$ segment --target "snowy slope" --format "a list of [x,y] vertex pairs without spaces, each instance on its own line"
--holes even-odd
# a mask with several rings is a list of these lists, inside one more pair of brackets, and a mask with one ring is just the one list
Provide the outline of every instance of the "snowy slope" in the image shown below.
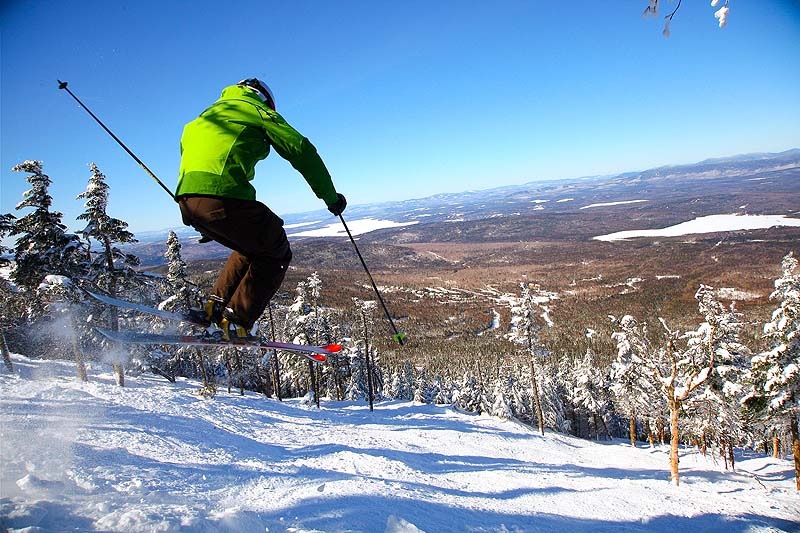
[[319,410],[294,401],[280,402],[251,394],[243,396],[221,392],[211,401],[196,396],[197,383],[181,381],[174,385],[153,376],[128,377],[125,388],[116,387],[109,367],[94,365],[87,385],[75,381],[73,364],[14,357],[15,374],[0,374],[0,458],[0,529],[39,531],[214,531],[259,532],[362,531],[366,532],[533,531],[800,531],[800,495],[795,490],[790,462],[752,455],[740,458],[736,473],[726,473],[720,464],[687,450],[681,458],[682,484],[677,488],[668,481],[668,449],[632,448],[623,442],[596,443],[551,433],[544,437],[517,423],[456,412],[450,408],[397,402],[379,403],[371,414],[364,404],[325,402]]

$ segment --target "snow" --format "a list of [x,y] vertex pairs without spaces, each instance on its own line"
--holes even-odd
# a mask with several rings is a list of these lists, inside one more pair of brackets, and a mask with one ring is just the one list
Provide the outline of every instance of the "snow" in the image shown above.
[[76,381],[72,362],[35,360],[14,355],[15,374],[0,373],[0,458],[0,531],[157,531],[314,532],[577,531],[660,531],[779,532],[800,531],[800,509],[790,461],[741,452],[735,473],[725,471],[722,465],[689,449],[682,450],[680,487],[668,482],[668,446],[632,448],[623,441],[592,442],[550,432],[545,435],[516,422],[463,413],[448,407],[401,402],[379,402],[373,413],[362,403],[323,401],[321,410],[296,400],[280,402],[250,393],[242,396],[221,391],[210,401],[197,395],[198,384],[184,379],[173,384],[151,375],[127,376],[125,388],[116,387],[111,368],[94,363],[88,384]]
[[783,215],[756,215],[720,214],[701,217],[666,228],[647,230],[630,230],[594,237],[595,240],[608,241],[623,240],[638,237],[670,237],[694,234],[771,228],[777,226],[791,226],[800,227],[800,219],[787,217]]
[[306,226],[315,225],[320,223],[323,221],[312,221],[310,222],[303,222],[291,224],[288,224],[284,225],[284,229],[293,229]]
[[584,206],[579,209],[586,209],[600,207],[605,207],[632,204],[644,202],[648,202],[648,200],[631,200],[627,201],[622,201],[603,203],[597,203]]
[[[401,227],[418,224],[418,221],[402,223],[386,220],[368,218],[349,221],[348,226],[352,235],[359,235],[374,231],[381,229]],[[289,233],[287,237],[343,237],[347,236],[344,226],[339,222],[335,222],[321,228],[293,233]]]

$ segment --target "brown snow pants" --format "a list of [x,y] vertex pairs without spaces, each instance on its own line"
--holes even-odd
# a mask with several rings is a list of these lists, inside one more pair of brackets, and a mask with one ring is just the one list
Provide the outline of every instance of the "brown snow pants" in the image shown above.
[[292,256],[288,240],[283,227],[283,221],[264,204],[254,200],[244,200],[202,196],[185,196],[178,200],[184,224],[192,226],[203,235],[216,241],[232,250],[228,259],[212,290],[212,294],[220,298],[226,307],[232,310],[238,324],[249,330],[256,322],[283,281]]

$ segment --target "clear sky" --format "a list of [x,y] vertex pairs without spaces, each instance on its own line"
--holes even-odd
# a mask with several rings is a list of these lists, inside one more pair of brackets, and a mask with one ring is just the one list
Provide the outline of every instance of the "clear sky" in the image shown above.
[[[530,181],[613,173],[756,151],[780,151],[800,146],[800,1],[731,1],[728,26],[719,30],[708,0],[684,0],[671,26],[671,38],[662,38],[663,16],[674,4],[663,0],[659,19],[642,19],[647,0],[570,1],[374,0],[213,1],[201,0],[5,0],[0,4],[1,46],[1,126],[0,213],[13,212],[29,184],[10,168],[26,159],[40,159],[53,182],[54,209],[65,213],[64,222],[73,229],[84,206],[74,198],[85,189],[92,161],[107,175],[111,190],[110,214],[128,222],[134,231],[180,226],[179,212],[169,197],[55,82],[61,78],[172,190],[179,163],[179,140],[183,126],[217,98],[223,87],[253,75],[270,83],[280,113],[317,146],[338,187],[353,204],[405,199]],[[260,199],[281,214],[324,208],[298,174],[274,153],[257,168],[256,186]]]

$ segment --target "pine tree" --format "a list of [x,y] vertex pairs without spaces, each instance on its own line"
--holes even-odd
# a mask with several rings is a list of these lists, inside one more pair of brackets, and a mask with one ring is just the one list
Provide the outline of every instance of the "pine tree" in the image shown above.
[[471,412],[481,413],[485,404],[483,387],[479,379],[471,372],[466,372],[457,386],[453,399],[453,403],[462,409]]
[[372,411],[375,397],[377,372],[374,357],[374,348],[370,343],[371,333],[374,327],[373,313],[378,304],[374,301],[364,301],[354,298],[354,302],[356,310],[361,322],[361,340],[357,343],[358,349],[356,353],[357,357],[351,361],[351,366],[356,365],[352,372],[365,380],[365,396],[368,400],[370,411]]
[[[718,329],[713,324],[705,323],[696,332],[692,332],[683,338],[679,332],[669,328],[664,320],[660,321],[665,330],[665,341],[656,348],[646,337],[641,337],[641,330],[633,316],[624,316],[618,324],[622,331],[614,334],[623,333],[637,345],[642,347],[642,369],[651,381],[658,384],[669,408],[671,436],[670,447],[670,460],[672,480],[679,486],[679,446],[680,442],[679,415],[684,405],[701,391],[719,362],[718,352],[724,349],[725,336],[720,336]],[[714,321],[713,312],[709,312],[713,291],[702,286],[695,294],[701,313],[705,313],[706,319]],[[685,350],[678,346],[679,339],[688,337],[690,340]]]
[[100,243],[102,250],[95,258],[90,259],[91,269],[87,277],[92,283],[108,292],[112,296],[117,297],[119,284],[136,277],[135,267],[140,263],[136,256],[122,252],[115,244],[129,244],[137,242],[132,233],[127,230],[128,224],[107,214],[109,195],[109,187],[105,181],[106,177],[98,168],[95,163],[90,163],[91,174],[85,191],[77,196],[77,199],[84,199],[86,210],[76,219],[88,222],[79,233],[90,242],[93,238]]
[[510,399],[513,382],[509,377],[495,379],[493,394],[494,400],[491,413],[494,416],[504,419],[510,419],[514,418],[514,413],[512,408]]
[[409,361],[405,361],[401,369],[394,374],[389,391],[389,396],[393,399],[398,400],[409,401],[413,401],[414,392],[413,388],[414,384],[414,374],[412,365]]
[[[286,337],[296,344],[317,344],[334,342],[334,333],[327,312],[320,307],[321,281],[317,273],[313,273],[305,282],[298,283],[296,300],[289,308],[286,321],[287,333]],[[322,376],[317,367],[310,361],[306,361],[307,365],[309,381],[306,394],[310,394],[309,399],[319,406],[319,386]],[[287,371],[294,376],[298,385],[300,381],[300,373],[299,368],[301,358],[294,358],[294,362],[287,365]]]
[[[167,263],[167,272],[163,282],[166,298],[159,304],[159,308],[171,311],[183,311],[198,304],[201,296],[201,290],[189,280],[186,263],[183,259],[181,252],[182,246],[175,232],[169,231],[164,256]],[[203,382],[203,390],[209,390],[208,375],[205,369],[205,363],[202,350],[196,347],[179,346],[160,350],[146,352],[138,362],[155,373],[163,376],[169,380],[174,382],[174,376],[185,367],[189,370],[189,375],[194,376],[199,375]],[[154,320],[156,326],[164,328],[163,320]],[[167,325],[171,328],[176,327],[175,323]],[[185,326],[188,334],[189,327]]]
[[12,231],[15,218],[13,214],[8,213],[6,214],[0,214],[0,267],[4,267],[8,265],[10,261],[6,258],[6,254],[11,250],[3,245],[3,239]]
[[[12,286],[10,282],[0,275],[0,350],[5,366],[9,371],[13,371],[13,366],[9,350],[6,342],[5,331],[7,328],[11,327],[19,320],[20,314],[16,288]],[[0,267],[6,267],[10,262],[4,255],[11,250],[3,246],[3,239],[11,232],[15,218],[12,214],[0,214]]]
[[705,384],[684,406],[688,412],[694,411],[699,427],[691,428],[703,441],[710,438],[719,445],[721,457],[733,467],[733,444],[742,437],[742,427],[740,402],[743,396],[742,379],[750,357],[749,349],[740,342],[739,333],[741,329],[740,316],[733,305],[727,310],[718,300],[712,287],[701,285],[696,295],[700,312],[706,319],[697,330],[686,333],[689,356],[694,359],[709,359],[715,362]]
[[796,478],[796,488],[800,491],[800,431],[798,431],[798,417],[800,417],[800,271],[797,260],[791,252],[782,259],[782,275],[774,283],[775,289],[769,297],[779,304],[772,314],[771,321],[764,325],[764,333],[771,349],[755,355],[752,359],[751,381],[753,386],[744,403],[759,410],[763,418],[787,421],[791,436]]
[[[94,163],[90,163],[91,173],[86,190],[77,196],[77,199],[84,199],[86,210],[76,218],[87,222],[85,228],[79,232],[90,243],[88,255],[89,270],[85,276],[90,282],[104,290],[113,297],[119,296],[120,288],[133,286],[138,273],[133,268],[139,264],[138,257],[124,253],[114,244],[124,244],[137,242],[132,233],[127,230],[128,224],[107,214],[109,191],[105,176]],[[108,308],[109,328],[113,331],[118,331],[119,325],[117,308]],[[121,363],[115,361],[113,365],[119,386],[124,386],[124,369]],[[101,246],[101,252],[93,258],[91,250],[91,239],[97,240]]]
[[537,381],[537,361],[548,354],[539,336],[541,328],[537,320],[537,316],[547,321],[547,310],[542,304],[550,299],[538,286],[522,283],[521,288],[521,295],[512,303],[511,316],[511,330],[507,337],[514,343],[523,347],[528,358],[531,386],[532,411],[536,414],[540,431],[544,435],[544,420],[539,385]]
[[611,371],[613,401],[618,409],[629,417],[629,436],[632,447],[636,447],[636,422],[639,417],[643,418],[652,413],[651,407],[657,396],[657,386],[645,371],[645,361],[650,357],[650,353],[653,348],[648,337],[646,324],[639,325],[632,317],[624,317],[623,331],[614,333],[611,338],[617,342],[617,357],[612,364]]
[[34,210],[13,222],[10,234],[17,237],[14,252],[15,267],[11,278],[20,286],[28,291],[33,291],[47,274],[63,275],[71,277],[79,273],[82,266],[80,241],[76,236],[66,233],[66,227],[62,222],[62,213],[50,210],[53,202],[48,190],[52,180],[42,171],[42,161],[28,160],[14,167],[12,171],[29,173],[26,179],[32,187],[23,194],[23,200],[15,206],[18,211],[29,207]]
[[594,360],[595,354],[591,347],[588,347],[584,358],[575,365],[573,372],[576,386],[573,391],[573,401],[575,405],[584,409],[592,416],[594,421],[595,437],[599,438],[600,433],[598,421],[598,417],[604,428],[606,434],[609,434],[604,417],[609,403],[605,379],[600,371],[595,365]]
[[166,281],[169,287],[171,294],[171,298],[176,301],[175,308],[179,308],[188,309],[197,304],[201,296],[201,292],[197,286],[189,280],[187,270],[187,264],[182,258],[181,252],[182,248],[181,242],[174,231],[169,231],[166,243],[166,250],[164,256],[167,262],[167,268]]

